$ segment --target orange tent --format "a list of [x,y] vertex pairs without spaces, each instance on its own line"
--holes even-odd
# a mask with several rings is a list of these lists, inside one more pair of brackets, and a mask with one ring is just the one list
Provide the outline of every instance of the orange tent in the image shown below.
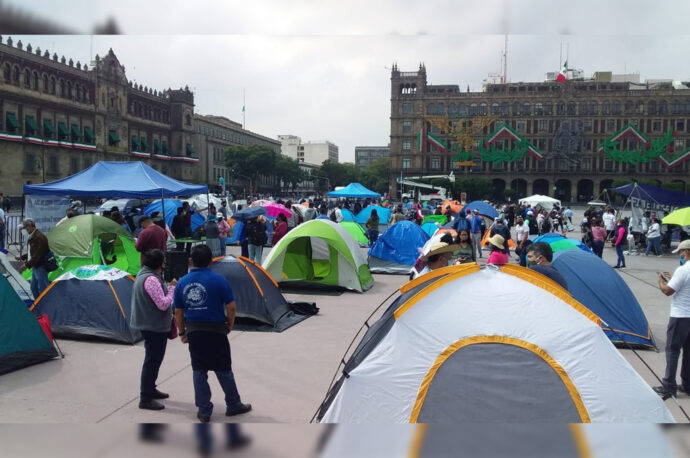
[[[486,230],[484,236],[481,241],[482,248],[483,247],[488,247],[489,245],[488,238],[489,240],[490,234],[490,230]],[[512,239],[508,239],[508,245],[509,249],[515,249],[515,245]]]
[[458,213],[462,210],[463,206],[459,201],[455,200],[447,200],[441,204],[442,209],[442,213],[445,214],[447,210],[446,209],[449,205],[451,209],[451,210],[457,214]]

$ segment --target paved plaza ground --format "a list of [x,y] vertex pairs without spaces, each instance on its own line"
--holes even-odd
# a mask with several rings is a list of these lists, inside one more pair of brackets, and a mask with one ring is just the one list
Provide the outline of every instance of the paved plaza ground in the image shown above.
[[[191,365],[187,347],[178,340],[170,341],[159,377],[159,388],[172,396],[164,402],[165,410],[156,412],[138,409],[138,394],[140,370],[144,355],[143,341],[133,346],[91,341],[62,340],[58,341],[65,357],[0,376],[0,423],[102,423],[118,425],[147,422],[196,423]],[[341,294],[324,293],[304,294],[285,293],[288,299],[316,302],[321,312],[281,333],[234,332],[230,334],[234,371],[243,401],[253,403],[253,412],[231,419],[238,422],[303,424],[309,422],[322,400],[347,347],[365,320],[378,305],[406,281],[406,276],[374,275],[375,285],[364,294],[345,292]],[[665,367],[665,330],[668,319],[670,299],[658,291],[656,271],[673,271],[678,265],[678,256],[668,255],[663,257],[627,256],[627,270],[619,272],[641,303],[659,347],[659,352],[639,349],[638,353],[661,378]],[[621,349],[622,354],[650,385],[659,385],[658,381],[631,350]],[[214,377],[209,376],[216,407],[212,422],[229,421],[225,416],[221,389]],[[687,420],[671,399],[665,402],[677,421]],[[606,247],[603,259],[613,265],[615,261],[615,249]],[[679,393],[678,401],[686,411],[690,411],[690,397]],[[229,254],[239,255],[239,247],[229,247]],[[579,232],[570,233],[569,237],[579,237]]]

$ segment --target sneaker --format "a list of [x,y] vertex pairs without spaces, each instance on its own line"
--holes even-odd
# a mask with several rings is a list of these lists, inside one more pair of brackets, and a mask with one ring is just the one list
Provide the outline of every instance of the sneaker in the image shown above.
[[675,392],[670,390],[663,386],[655,386],[657,387],[653,387],[653,390],[662,397],[662,400],[665,400],[671,397],[675,397],[676,393]]
[[252,410],[252,408],[251,404],[246,403],[248,404],[239,403],[234,407],[232,408],[228,407],[226,411],[226,416],[233,416],[243,414],[248,412]]
[[139,406],[140,409],[149,410],[162,410],[166,407],[164,405],[152,399],[153,400],[144,401],[140,401]]
[[619,267],[621,266],[612,266],[612,268],[617,269],[621,268]]
[[625,270],[626,268],[626,266],[621,266],[620,268],[621,270]]
[[679,386],[677,389],[678,391],[687,395],[690,395],[690,388]]
[[153,399],[165,399],[169,398],[169,394],[162,392],[157,389],[156,388],[152,396]]
[[210,415],[203,415],[199,413],[197,415],[198,420],[202,423],[209,423],[210,419]]

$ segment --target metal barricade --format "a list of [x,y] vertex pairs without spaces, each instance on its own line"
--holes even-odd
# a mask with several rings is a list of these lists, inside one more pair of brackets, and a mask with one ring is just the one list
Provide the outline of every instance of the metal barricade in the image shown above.
[[22,222],[22,218],[21,215],[11,215],[6,217],[6,235],[5,246],[8,251],[10,247],[14,246],[18,247],[20,252],[23,245],[23,238],[19,226]]

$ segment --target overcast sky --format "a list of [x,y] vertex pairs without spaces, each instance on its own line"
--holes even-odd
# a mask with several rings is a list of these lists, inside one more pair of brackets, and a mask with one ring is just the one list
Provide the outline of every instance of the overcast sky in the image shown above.
[[[16,36],[12,37],[83,63],[112,49],[126,68],[127,78],[158,90],[189,85],[194,92],[197,113],[221,115],[242,123],[243,91],[246,95],[246,128],[274,139],[281,134],[294,134],[306,141],[331,141],[339,146],[341,161],[353,161],[355,145],[387,145],[390,133],[390,66],[396,61],[401,71],[416,71],[420,62],[425,62],[429,84],[457,84],[463,89],[480,90],[488,74],[499,72],[505,32],[508,36],[508,77],[510,81],[542,81],[546,72],[559,70],[561,45],[570,67],[582,69],[588,77],[595,71],[639,72],[641,79],[662,78],[690,81],[690,34],[686,33],[690,1],[642,1],[610,2],[587,0],[566,3],[554,0],[412,1],[343,1],[313,0],[208,1],[121,0],[115,3],[98,0],[24,0],[18,8],[85,34],[109,17],[114,19],[124,36]],[[18,1],[5,0],[5,5],[19,5]]]

